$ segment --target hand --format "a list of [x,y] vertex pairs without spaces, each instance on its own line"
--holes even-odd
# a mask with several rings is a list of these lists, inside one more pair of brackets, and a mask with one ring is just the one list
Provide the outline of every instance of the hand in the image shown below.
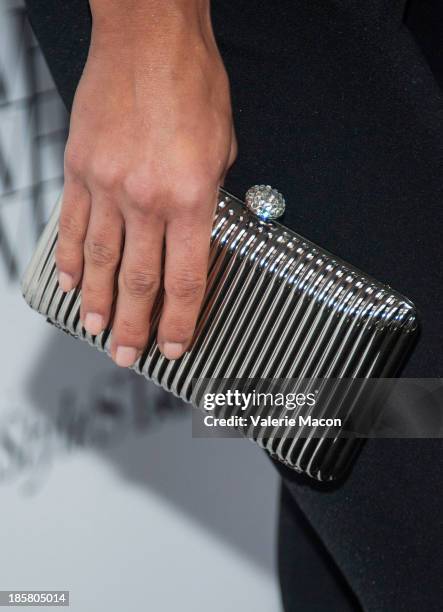
[[164,281],[165,298],[157,338],[161,350],[168,359],[178,359],[190,345],[206,284],[210,236],[218,189],[236,154],[236,144],[232,120],[228,79],[212,33],[208,3],[194,0],[149,0],[126,2],[124,13],[120,1],[106,0],[106,10],[100,13],[104,0],[96,0],[96,14],[92,3],[94,25],[88,60],[75,97],[65,158],[65,183],[56,256],[60,287],[67,292],[81,282],[82,292],[81,320],[87,331],[98,335],[109,323],[116,275],[118,279],[118,293],[112,333],[111,355],[118,365],[127,367],[135,362],[147,342],[152,308],[161,284],[162,254],[165,246]]

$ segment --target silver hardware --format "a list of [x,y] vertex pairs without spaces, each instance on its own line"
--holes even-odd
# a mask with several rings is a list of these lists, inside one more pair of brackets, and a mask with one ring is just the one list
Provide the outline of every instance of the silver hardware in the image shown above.
[[245,199],[245,203],[249,210],[258,216],[261,220],[275,220],[282,216],[285,210],[285,200],[282,194],[269,185],[255,185],[246,192]]

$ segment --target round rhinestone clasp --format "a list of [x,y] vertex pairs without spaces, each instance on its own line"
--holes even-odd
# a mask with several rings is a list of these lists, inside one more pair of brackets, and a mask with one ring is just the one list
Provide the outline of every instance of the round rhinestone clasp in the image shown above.
[[255,185],[246,192],[245,199],[245,203],[248,209],[263,220],[274,220],[282,216],[285,210],[285,200],[282,194],[275,189],[268,185]]

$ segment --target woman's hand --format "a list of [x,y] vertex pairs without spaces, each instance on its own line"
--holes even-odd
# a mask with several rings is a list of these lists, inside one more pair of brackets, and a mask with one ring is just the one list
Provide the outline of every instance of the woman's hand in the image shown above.
[[65,158],[65,183],[56,256],[60,285],[66,292],[82,282],[81,321],[88,332],[98,335],[110,319],[115,275],[118,274],[118,295],[112,334],[112,355],[117,364],[128,367],[134,363],[147,342],[151,311],[161,283],[162,253],[165,245],[164,278],[165,299],[158,331],[158,343],[166,358],[176,359],[185,352],[192,338],[206,283],[210,235],[218,189],[236,154],[228,79],[211,30],[208,0],[91,0],[94,24],[89,57],[75,97]]

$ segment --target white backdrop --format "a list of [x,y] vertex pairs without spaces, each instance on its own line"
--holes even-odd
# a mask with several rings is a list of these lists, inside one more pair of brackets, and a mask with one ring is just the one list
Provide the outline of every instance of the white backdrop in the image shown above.
[[119,371],[106,357],[50,327],[22,302],[18,281],[43,224],[62,185],[61,162],[66,134],[66,116],[25,20],[20,2],[1,0],[0,11],[0,316],[2,344],[0,367],[0,589],[61,589],[71,591],[71,609],[80,612],[138,612],[142,610],[242,611],[271,612],[280,610],[275,564],[275,539],[278,479],[270,463],[256,446],[244,440],[192,439],[188,409],[132,373]]

